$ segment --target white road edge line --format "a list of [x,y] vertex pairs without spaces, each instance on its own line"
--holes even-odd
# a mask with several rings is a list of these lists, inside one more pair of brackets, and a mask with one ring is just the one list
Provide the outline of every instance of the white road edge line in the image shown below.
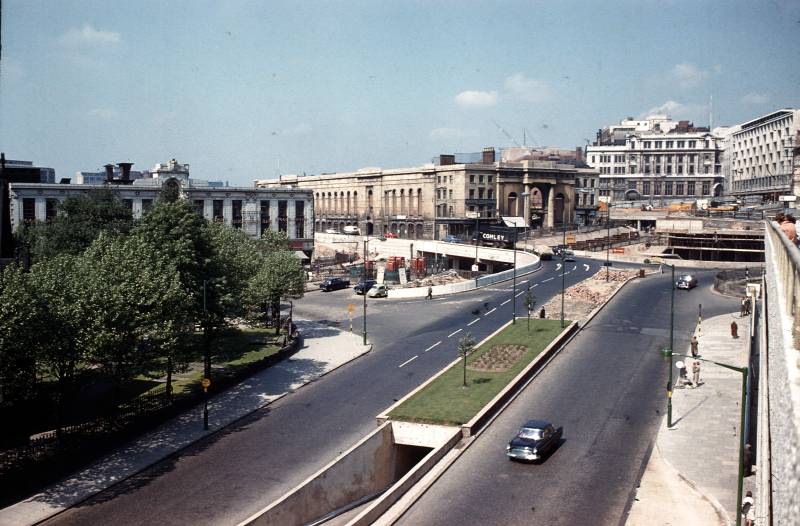
[[484,314],[484,316],[487,316],[497,310],[495,309],[497,308],[492,308],[492,309]]
[[452,333],[448,335],[448,339],[449,338],[462,331],[462,329],[458,329]]
[[401,368],[409,363],[414,360],[418,358],[418,355],[415,355],[415,356],[399,365],[398,368]]
[[437,342],[423,351],[423,352],[427,352],[431,350],[436,347],[442,343],[441,340]]
[[525,293],[525,291],[521,291],[521,292],[515,295],[515,298],[520,296],[521,295]]
[[480,318],[478,318],[476,319],[471,322],[466,325],[469,326],[470,326],[479,321],[480,321]]
[[501,302],[501,306],[505,305],[511,301],[510,299],[508,300],[507,300],[502,303]]
[[553,277],[546,279],[542,281],[542,283],[550,281],[554,279]]

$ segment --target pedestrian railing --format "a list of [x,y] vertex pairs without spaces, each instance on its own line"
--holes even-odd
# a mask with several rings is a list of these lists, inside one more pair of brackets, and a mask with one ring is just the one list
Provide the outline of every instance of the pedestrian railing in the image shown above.
[[773,265],[767,265],[768,272],[774,268],[776,285],[781,290],[780,298],[784,308],[792,323],[791,332],[795,350],[800,350],[800,250],[791,243],[775,222],[766,221],[765,236],[768,243],[765,244],[766,254],[766,261],[771,261]]

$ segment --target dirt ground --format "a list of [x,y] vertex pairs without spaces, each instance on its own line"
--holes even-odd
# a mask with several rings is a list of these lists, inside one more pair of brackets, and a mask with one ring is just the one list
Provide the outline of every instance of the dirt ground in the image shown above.
[[[609,281],[606,283],[606,269],[601,269],[589,279],[566,289],[564,296],[564,319],[576,321],[585,320],[592,311],[609,297],[629,278],[637,274],[635,270],[610,270],[609,275]],[[561,294],[557,295],[544,305],[546,318],[551,319],[560,319],[561,313]],[[540,307],[536,306],[535,311],[536,316]]]

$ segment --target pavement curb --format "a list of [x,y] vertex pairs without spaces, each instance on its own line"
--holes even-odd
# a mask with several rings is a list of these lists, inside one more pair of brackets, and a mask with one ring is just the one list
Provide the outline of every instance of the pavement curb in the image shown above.
[[[274,403],[342,367],[372,351],[373,343],[368,343],[364,351],[343,362],[314,378],[304,383],[297,388],[288,390],[266,403],[259,406],[201,437],[145,465],[124,477],[116,480],[111,484],[52,513],[27,524],[33,526],[41,524],[65,512],[70,509],[91,499],[103,492],[113,488],[140,474],[155,465],[167,459],[174,458],[180,455],[189,448],[202,441],[210,439],[238,422],[249,417],[254,413]],[[202,402],[186,410],[186,412],[194,411],[201,406]],[[31,498],[25,499],[0,510],[1,515],[3,510],[14,506]],[[228,390],[237,386],[240,382],[230,386],[224,391],[217,394],[219,395]],[[83,469],[88,469],[100,461],[88,465]],[[289,355],[284,361],[289,361],[293,358]]]

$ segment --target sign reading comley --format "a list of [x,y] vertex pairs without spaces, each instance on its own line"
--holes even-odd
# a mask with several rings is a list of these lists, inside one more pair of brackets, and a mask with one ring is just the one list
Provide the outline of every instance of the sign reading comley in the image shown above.
[[506,235],[502,234],[487,232],[480,232],[483,240],[493,241],[506,242]]

